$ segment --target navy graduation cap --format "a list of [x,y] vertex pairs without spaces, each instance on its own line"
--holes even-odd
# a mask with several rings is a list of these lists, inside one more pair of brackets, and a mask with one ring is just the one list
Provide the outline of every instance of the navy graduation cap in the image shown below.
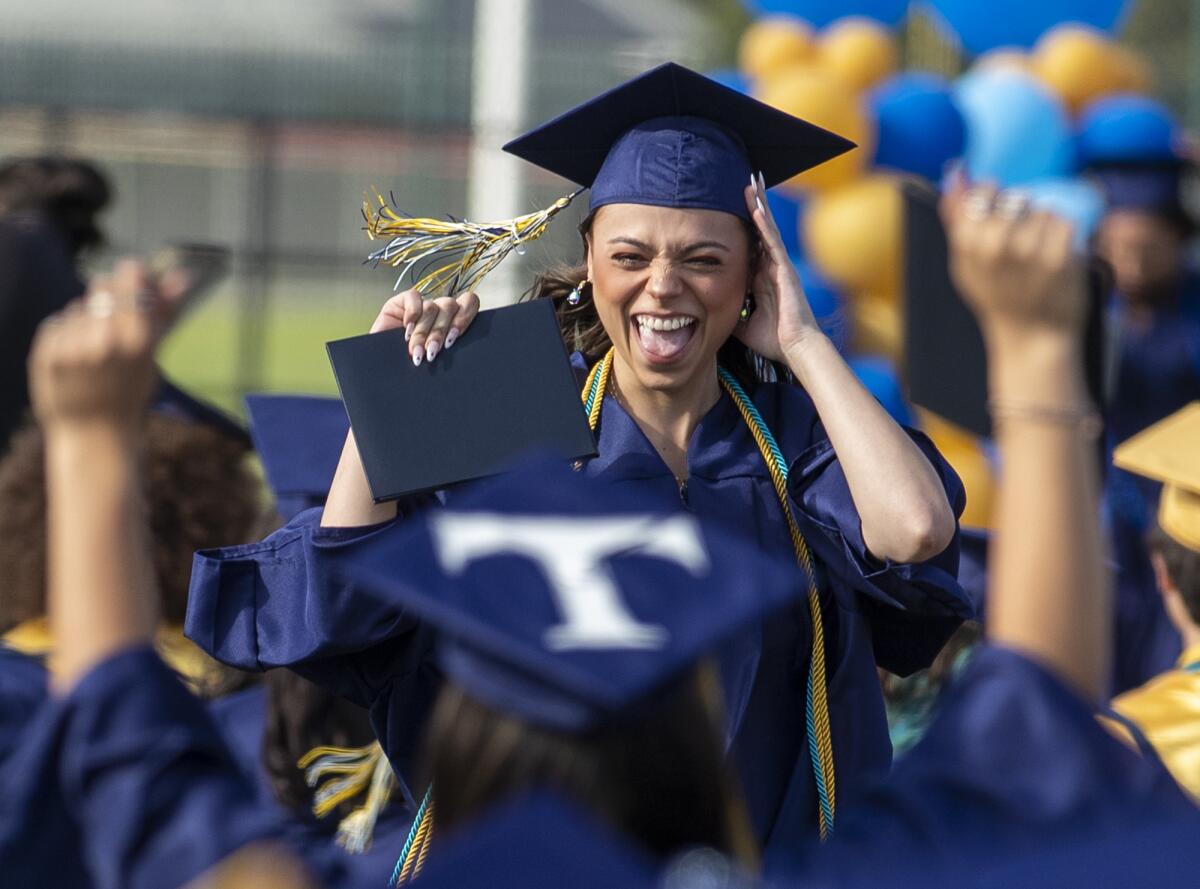
[[250,422],[250,436],[262,462],[267,481],[275,496],[277,508],[282,518],[289,520],[304,509],[323,504],[328,493],[349,428],[349,422],[342,402],[335,398],[314,396],[253,394],[246,396],[245,401]]
[[744,194],[752,173],[761,171],[767,188],[856,147],[853,142],[765,104],[677,64],[665,63],[588,101],[506,144],[504,150],[590,189],[590,210],[615,202],[725,211],[749,220]]
[[438,658],[445,673],[471,695],[494,708],[553,729],[580,733],[631,709],[679,677],[727,638],[803,597],[806,579],[795,564],[766,557],[752,542],[703,524],[683,510],[664,511],[634,487],[608,486],[589,480],[560,461],[539,461],[483,483],[411,521],[403,562],[397,563],[394,546],[364,551],[343,571],[366,588],[417,616],[438,632]]

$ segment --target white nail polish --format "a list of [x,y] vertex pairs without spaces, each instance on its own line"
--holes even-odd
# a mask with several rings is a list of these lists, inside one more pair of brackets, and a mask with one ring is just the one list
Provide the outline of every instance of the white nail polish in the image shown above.
[[766,191],[765,178],[760,170],[758,176],[758,180],[761,191],[765,194]]
[[445,348],[450,348],[456,341],[459,334],[457,329],[452,328],[447,334],[445,342]]
[[760,198],[756,194],[755,201],[757,208],[760,212],[765,212],[764,206]]
[[439,351],[439,344],[435,341],[428,345],[426,353],[426,359],[428,362],[432,362]]
[[412,355],[413,364],[418,367],[421,365],[424,355],[424,350],[422,346],[417,346]]
[[415,326],[415,323],[409,323],[406,327],[404,336],[406,343],[411,336]]
[[756,190],[756,183],[755,176],[753,172],[751,172],[750,177],[749,185],[752,190]]

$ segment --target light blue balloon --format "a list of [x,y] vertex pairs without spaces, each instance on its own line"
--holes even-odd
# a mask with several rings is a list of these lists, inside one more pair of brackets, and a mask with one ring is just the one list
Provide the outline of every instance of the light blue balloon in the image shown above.
[[1044,179],[1068,176],[1075,171],[1076,162],[1072,131],[1068,115],[1060,101],[1030,76],[1022,72],[1003,69],[983,69],[962,77],[955,87],[955,99],[966,123],[966,140],[963,160],[969,179],[991,181],[1003,188]]
[[1051,212],[1072,222],[1075,232],[1074,243],[1077,251],[1084,252],[1104,214],[1106,205],[1103,193],[1094,185],[1079,178],[1048,179],[1012,190],[1028,196],[1034,208]]

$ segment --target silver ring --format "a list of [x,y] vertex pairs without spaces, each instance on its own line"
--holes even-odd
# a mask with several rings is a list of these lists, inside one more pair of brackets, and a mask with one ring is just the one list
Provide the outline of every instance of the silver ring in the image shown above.
[[1002,191],[997,196],[994,207],[996,213],[1003,218],[1009,220],[1018,220],[1029,214],[1031,207],[1031,201],[1028,195],[1021,192],[1007,191]]
[[87,298],[84,305],[85,309],[89,315],[95,318],[107,318],[114,314],[116,307],[116,298],[110,291],[102,290],[91,294]]
[[988,218],[995,206],[995,197],[978,188],[974,188],[967,191],[963,198],[963,215],[970,220],[978,221]]

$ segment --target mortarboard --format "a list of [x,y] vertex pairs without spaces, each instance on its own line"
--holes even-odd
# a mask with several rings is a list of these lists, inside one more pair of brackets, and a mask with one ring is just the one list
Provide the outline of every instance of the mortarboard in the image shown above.
[[243,425],[219,408],[196,397],[168,380],[160,371],[160,386],[149,408],[151,412],[166,416],[174,417],[212,427],[232,440],[250,447],[251,439]]
[[497,808],[433,851],[428,867],[421,873],[418,885],[430,888],[484,886],[490,889],[557,889],[568,885],[576,889],[609,889],[613,887],[650,889],[658,884],[653,865],[641,852],[568,802],[551,794],[537,794]]
[[748,220],[744,191],[752,172],[761,172],[768,188],[855,147],[851,141],[765,104],[677,64],[665,63],[584,103],[504,145],[504,150],[590,189],[590,210],[615,202],[725,211]]
[[1164,483],[1159,502],[1158,521],[1162,531],[1184,547],[1200,553],[1200,401],[1192,403],[1124,442],[1113,451],[1113,464],[1119,468]]
[[287,521],[304,509],[323,504],[328,493],[350,425],[340,399],[315,396],[251,394],[246,396],[245,402],[250,422],[250,434],[281,516]]
[[445,508],[421,513],[409,521],[402,563],[395,560],[395,546],[362,549],[344,571],[354,582],[417,616],[439,634],[438,657],[444,672],[467,692],[492,707],[554,730],[582,732],[632,709],[681,676],[728,637],[803,597],[806,581],[795,564],[768,558],[751,541],[703,524],[682,509],[665,510],[635,486],[605,486],[571,470],[567,461],[541,460],[457,494]]

